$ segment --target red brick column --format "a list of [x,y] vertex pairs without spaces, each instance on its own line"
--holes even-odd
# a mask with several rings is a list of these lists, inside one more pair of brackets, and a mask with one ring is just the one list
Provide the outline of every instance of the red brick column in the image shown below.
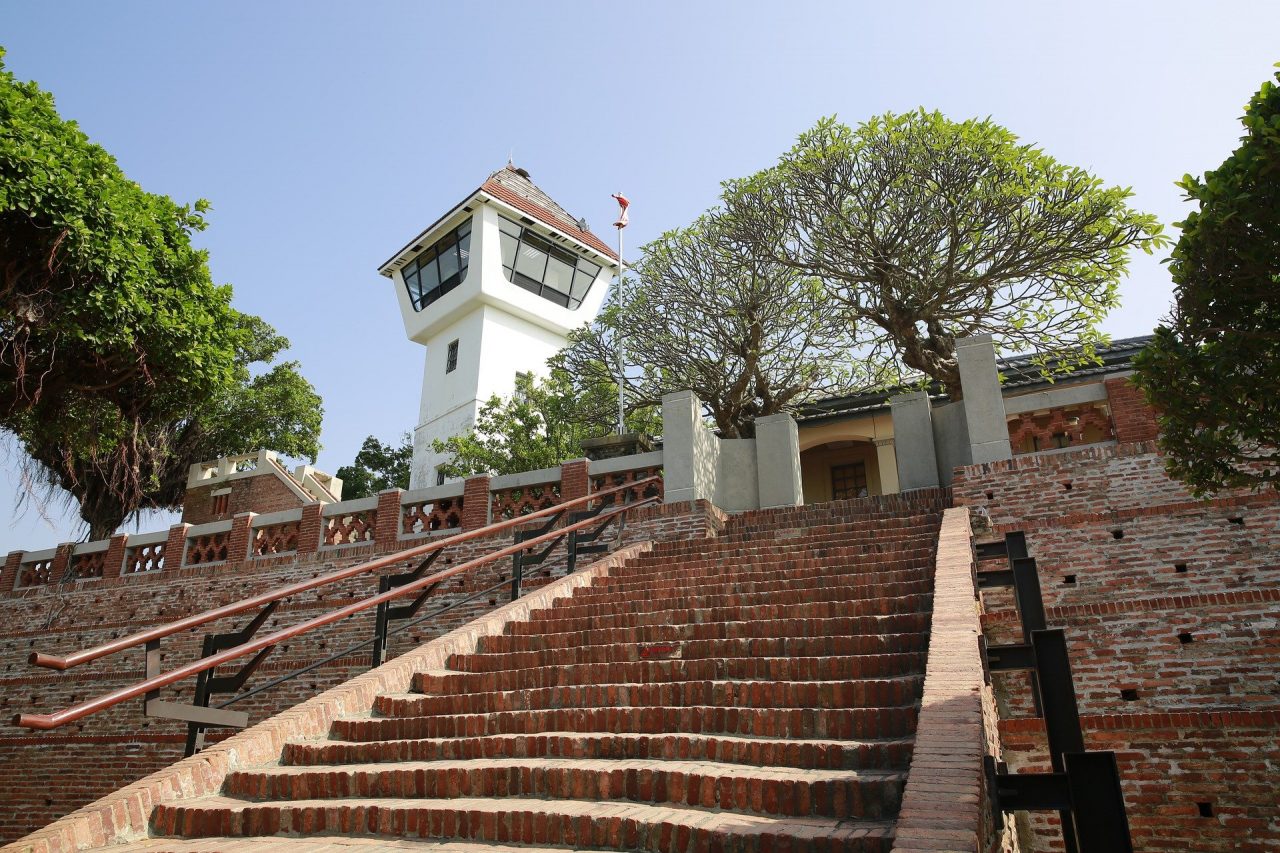
[[323,523],[322,512],[325,505],[318,502],[303,505],[299,529],[297,549],[298,554],[316,553],[323,544]]
[[490,517],[490,478],[486,475],[467,478],[464,485],[463,506],[461,522],[461,529],[465,531],[476,529],[488,525]]
[[252,520],[258,513],[245,512],[233,515],[231,528],[227,535],[227,566],[236,566],[245,564],[249,559],[249,550],[252,533]]
[[72,552],[75,543],[64,543],[57,546],[50,573],[51,583],[58,583],[64,576],[70,563],[72,556]]
[[588,474],[588,461],[584,459],[567,461],[561,465],[561,497],[564,502],[584,497],[590,493],[590,482]]
[[122,576],[123,566],[128,536],[124,534],[118,534],[111,537],[109,546],[104,557],[102,583],[117,583]]
[[1109,402],[1117,443],[1149,441],[1157,437],[1158,429],[1153,408],[1149,405],[1142,391],[1131,383],[1129,376],[1104,380]]
[[182,568],[184,563],[187,533],[192,525],[183,523],[171,527],[166,541],[164,553],[164,570],[177,570]]
[[6,558],[2,569],[0,569],[0,592],[9,592],[13,590],[16,584],[19,565],[25,552],[23,551],[15,551],[9,553]]
[[376,512],[374,545],[377,552],[391,551],[396,549],[400,532],[401,516],[401,500],[402,490],[395,488],[384,490],[378,494],[378,503]]

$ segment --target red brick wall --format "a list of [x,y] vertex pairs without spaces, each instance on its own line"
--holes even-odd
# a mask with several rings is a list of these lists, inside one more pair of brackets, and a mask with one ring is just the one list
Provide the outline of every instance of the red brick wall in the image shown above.
[[1149,441],[1155,438],[1158,433],[1154,411],[1145,399],[1143,392],[1133,385],[1128,377],[1106,379],[1105,382],[1117,440],[1120,443]]
[[[232,517],[237,514],[247,512],[262,514],[297,508],[308,502],[301,499],[273,472],[269,470],[256,476],[242,477],[188,490],[184,499],[182,520],[186,523],[195,525]],[[213,514],[212,492],[231,488],[228,503],[228,511],[224,514]]]
[[[1280,501],[1274,493],[1233,493],[1201,502],[1164,475],[1163,460],[1150,442],[1010,460],[964,468],[953,484],[956,503],[987,512],[996,534],[1023,529],[1038,567],[1048,624],[1066,630],[1077,696],[1091,749],[1117,749],[1136,849],[1155,851],[1264,849],[1280,844],[1280,821],[1274,763],[1280,750]],[[1024,675],[992,675],[1002,714],[1001,732],[1007,759],[1015,769],[1045,769],[1046,760]],[[990,643],[1012,642],[1020,633],[1008,590],[983,593],[983,631]],[[1054,820],[1039,814],[1029,821],[1034,849],[1061,849]],[[1213,818],[1199,818],[1199,803],[1213,803]]]
[[[0,623],[7,627],[0,641],[0,720],[21,712],[55,710],[139,679],[143,654],[140,648],[62,673],[30,667],[25,659],[34,650],[63,654],[100,643],[371,557],[373,544],[332,551],[246,562],[243,566],[196,567],[123,577],[110,586],[97,582],[36,588],[0,599]],[[170,721],[144,718],[137,700],[62,729],[38,734],[7,726],[0,730],[0,839],[12,840],[181,757],[185,727]],[[280,645],[250,682],[251,686],[370,638],[372,630],[372,610]],[[660,506],[638,510],[627,521],[624,542],[694,538],[719,532],[725,516],[705,503]],[[257,721],[367,670],[370,650],[366,648],[235,706]],[[377,577],[371,574],[314,590],[282,605],[262,630],[269,631],[302,621],[376,591]],[[508,601],[506,585],[444,615],[392,637],[390,653],[398,655]],[[422,611],[423,615],[473,593],[510,581],[511,562],[507,558],[442,584]],[[443,569],[511,543],[510,532],[454,546],[442,553],[435,565]],[[187,632],[164,640],[165,668],[196,658],[203,632]],[[550,562],[527,569],[523,589],[529,594],[564,572],[563,549]],[[191,685],[188,681],[163,691],[163,698],[190,702]],[[231,631],[247,621],[247,616],[210,625],[210,631]],[[230,734],[212,731],[210,743]]]

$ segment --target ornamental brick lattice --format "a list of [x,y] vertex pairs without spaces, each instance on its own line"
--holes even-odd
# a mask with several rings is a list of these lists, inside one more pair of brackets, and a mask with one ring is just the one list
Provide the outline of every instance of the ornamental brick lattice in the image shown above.
[[377,514],[376,510],[369,510],[331,517],[325,520],[324,545],[339,545],[372,542],[375,536]]
[[165,543],[160,543],[129,547],[126,551],[123,574],[131,574],[163,570],[164,564]]
[[229,536],[227,532],[221,532],[195,537],[188,541],[184,565],[199,565],[226,561],[228,553],[228,540]]
[[71,577],[75,579],[102,578],[104,570],[106,551],[97,551],[99,552],[81,554],[72,556]]
[[34,561],[21,564],[19,569],[18,586],[23,587],[37,586],[52,583],[53,558]]
[[561,502],[561,483],[556,482],[505,489],[493,492],[491,497],[492,517],[494,521],[509,519],[529,514],[555,505]]
[[298,543],[300,522],[292,521],[263,527],[257,530],[253,540],[252,553],[256,556],[266,556],[296,552]]
[[[656,476],[662,476],[662,467],[650,467],[628,471],[622,471],[603,475],[599,475],[592,478],[592,491],[596,492],[641,481]],[[636,500],[644,498],[655,497],[661,500],[664,494],[663,483],[660,479],[658,482],[631,489],[624,493],[627,500]]]
[[417,534],[441,530],[460,528],[464,502],[462,497],[440,499],[434,502],[428,501],[405,504],[402,509],[402,523],[401,532],[405,534]]
[[1111,440],[1115,437],[1110,418],[1104,410],[1093,406],[1075,406],[1053,409],[1049,411],[1022,415],[1013,418],[1007,423],[1014,454],[1022,454],[1069,446],[1074,446]]

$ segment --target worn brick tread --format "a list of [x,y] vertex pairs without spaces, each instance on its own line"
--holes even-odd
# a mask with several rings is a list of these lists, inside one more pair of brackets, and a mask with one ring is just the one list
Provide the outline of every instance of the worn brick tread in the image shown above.
[[567,799],[594,797],[605,800],[682,804],[770,815],[882,818],[896,814],[906,774],[902,771],[809,769],[783,767],[757,768],[713,762],[645,759],[501,758],[467,760],[272,768],[231,772],[222,791],[227,796],[263,801],[347,798],[421,798],[512,797]]
[[[277,836],[239,838],[221,837],[182,839],[158,838],[110,847],[111,853],[242,853],[290,853],[295,850],[310,853],[339,853],[343,851],[397,850],[426,851],[430,853],[564,853],[564,847],[541,847],[526,845],[492,844],[451,840],[399,839],[331,835],[294,838]],[[604,853],[600,849],[576,848],[583,853]]]
[[510,798],[302,800],[283,803],[250,803],[229,797],[209,797],[201,800],[157,805],[152,818],[153,831],[163,835],[233,837],[290,834],[361,834],[396,837],[457,838],[476,840],[628,850],[675,851],[685,853],[724,845],[748,853],[787,848],[877,852],[891,849],[893,822],[762,816],[670,805],[659,806],[628,802]]
[[618,759],[647,758],[701,760],[762,766],[782,766],[812,768],[862,768],[905,769],[910,758],[912,741],[906,738],[855,740],[806,740],[728,735],[610,733],[563,731],[538,734],[505,734],[479,737],[435,738],[357,742],[329,740],[286,743],[281,762],[292,766],[504,757],[562,757]]

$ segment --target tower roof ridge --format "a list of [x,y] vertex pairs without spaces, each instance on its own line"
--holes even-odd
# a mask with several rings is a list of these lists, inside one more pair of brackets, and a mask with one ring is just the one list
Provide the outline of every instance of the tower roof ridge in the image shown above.
[[490,175],[480,189],[540,220],[561,230],[572,237],[613,259],[618,256],[599,237],[590,231],[579,227],[579,220],[552,198],[532,181],[527,170],[510,163]]

